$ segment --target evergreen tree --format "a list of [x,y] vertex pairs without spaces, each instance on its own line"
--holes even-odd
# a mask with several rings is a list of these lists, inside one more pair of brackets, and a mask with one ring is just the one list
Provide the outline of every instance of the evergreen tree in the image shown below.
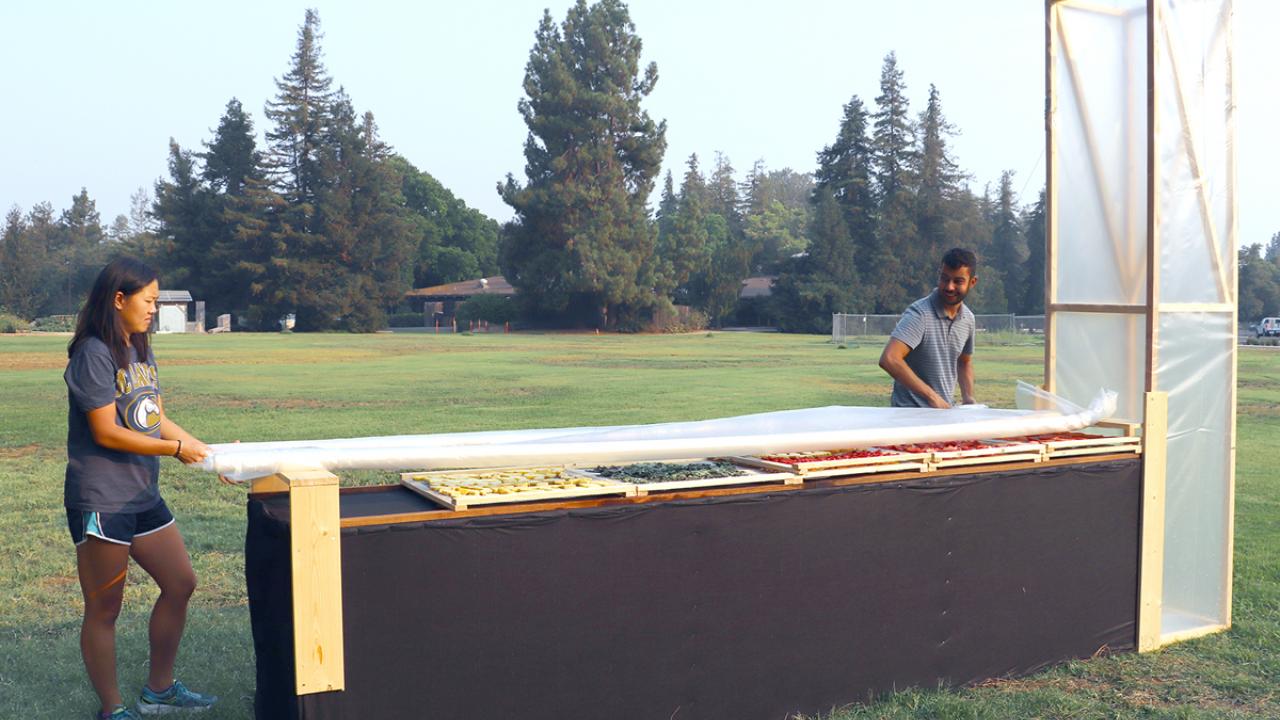
[[206,298],[210,289],[208,285],[209,253],[213,245],[216,230],[211,226],[213,208],[209,191],[201,181],[194,154],[181,148],[177,142],[170,138],[168,165],[169,179],[156,181],[153,214],[158,224],[157,234],[160,240],[154,247],[154,254],[145,258],[162,274],[166,287],[189,290],[195,297]]
[[671,297],[675,303],[690,305],[700,304],[702,297],[689,285],[708,264],[708,205],[710,197],[705,181],[700,171],[696,154],[690,154],[669,233],[661,237],[662,243],[657,250],[657,256],[661,259],[663,274],[660,290]]
[[36,299],[42,299],[33,315],[38,316],[63,312],[65,308],[74,306],[69,294],[68,274],[62,263],[61,243],[53,206],[46,201],[35,204],[26,214],[24,234],[39,261],[30,265],[30,269],[39,279]]
[[899,312],[923,293],[933,281],[933,261],[926,261],[919,242],[914,213],[915,180],[912,170],[917,165],[913,130],[909,117],[909,107],[902,70],[898,70],[895,53],[885,56],[880,82],[880,94],[877,98],[871,147],[878,204],[877,240],[869,266],[874,266],[874,274],[863,274],[872,291],[877,312]]
[[299,323],[304,309],[311,311],[310,327],[325,327],[329,318],[339,317],[339,326],[351,331],[368,332],[385,326],[385,308],[395,305],[411,283],[412,230],[399,189],[401,179],[389,163],[390,149],[379,138],[373,114],[366,111],[358,120],[350,101],[340,89],[332,106],[332,121],[323,156],[323,175],[329,180],[319,197],[317,208],[326,241],[320,258],[329,271],[322,282],[307,286],[320,288],[324,294],[308,303],[299,302]]
[[1045,311],[1044,307],[1046,292],[1046,265],[1045,261],[1046,245],[1046,195],[1043,188],[1035,205],[1027,214],[1023,223],[1025,227],[1024,237],[1028,252],[1025,268],[1025,289],[1022,304],[1014,311],[1023,314],[1041,314]]
[[199,156],[204,163],[203,178],[215,192],[235,197],[244,195],[247,182],[263,178],[263,158],[257,149],[252,120],[237,99],[233,98],[227,103],[226,109],[215,130],[212,142],[206,143],[206,151]]
[[61,213],[54,229],[54,248],[51,264],[60,266],[62,277],[63,301],[59,311],[63,313],[73,313],[78,309],[80,299],[86,295],[104,261],[106,248],[103,244],[105,235],[95,203],[89,196],[86,189],[82,189],[77,195],[73,196],[71,205]]
[[918,256],[913,262],[928,266],[957,244],[947,233],[947,222],[951,205],[963,177],[949,153],[946,141],[947,136],[955,134],[955,129],[943,116],[940,98],[936,86],[930,85],[928,105],[919,118],[920,144],[916,173],[918,184],[915,214],[920,243]]
[[316,10],[307,9],[300,30],[290,69],[282,78],[276,80],[277,97],[266,105],[265,116],[274,125],[266,133],[269,149],[267,166],[275,189],[295,211],[293,221],[300,232],[312,232],[312,212],[324,182],[321,168],[324,137],[327,133],[332,95],[330,88],[332,82],[322,62],[320,20]]
[[801,257],[787,260],[775,283],[773,297],[781,329],[794,332],[829,332],[832,312],[855,312],[861,302],[858,296],[852,237],[844,220],[844,213],[833,194],[818,187],[814,194],[814,216],[808,253]]
[[1264,317],[1280,315],[1280,268],[1264,257],[1262,245],[1256,243],[1239,249],[1238,254],[1239,273],[1238,278],[1238,314],[1241,319],[1248,322],[1255,322]]
[[1026,296],[1026,257],[1025,242],[1019,222],[1012,186],[1013,172],[1005,171],[1001,175],[996,199],[991,211],[992,238],[985,262],[986,266],[1000,275],[1007,303],[1005,309],[995,309],[995,312],[1011,312],[1014,301]]
[[625,4],[617,0],[605,0],[589,6],[585,0],[578,0],[559,27],[546,12],[536,32],[523,86],[527,96],[518,106],[530,133],[525,144],[526,184],[520,185],[509,175],[498,191],[516,215],[505,234],[501,262],[505,276],[518,290],[529,314],[564,321],[597,319],[610,328],[636,319],[657,301],[650,285],[655,237],[646,204],[665,151],[665,123],[655,123],[640,105],[657,83],[657,68],[652,63],[641,73],[639,61],[642,46]]
[[1264,258],[1268,261],[1280,267],[1280,232],[1273,234],[1266,246]]
[[731,234],[741,240],[743,222],[741,202],[738,191],[738,185],[734,176],[734,170],[728,157],[717,151],[715,165],[707,184],[707,188],[711,203],[708,211],[718,214],[725,220]]
[[[860,98],[855,95],[845,107],[836,141],[819,152],[813,199],[815,207],[830,196],[841,212],[843,225],[850,236],[847,246],[858,274],[868,280],[880,277],[886,267],[897,266],[890,244],[883,243],[875,232],[877,200],[872,180],[873,148],[867,134],[867,113]],[[815,216],[815,226],[827,232],[834,231],[832,222],[818,222]],[[830,243],[835,241],[828,237],[823,242]]]
[[29,320],[35,318],[47,294],[47,288],[43,283],[47,263],[46,248],[38,245],[19,207],[14,205],[6,215],[3,234],[0,238],[0,308]]

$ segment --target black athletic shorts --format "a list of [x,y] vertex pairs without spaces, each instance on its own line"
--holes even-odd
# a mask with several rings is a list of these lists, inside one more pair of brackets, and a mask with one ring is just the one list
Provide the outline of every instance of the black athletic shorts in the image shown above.
[[164,502],[160,500],[156,505],[145,511],[137,513],[106,513],[67,509],[68,525],[73,542],[78,546],[91,536],[116,544],[131,545],[134,538],[140,537],[159,531],[176,521]]

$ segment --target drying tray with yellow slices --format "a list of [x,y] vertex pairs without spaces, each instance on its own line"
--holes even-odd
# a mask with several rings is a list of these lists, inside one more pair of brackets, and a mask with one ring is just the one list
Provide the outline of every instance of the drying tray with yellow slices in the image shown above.
[[464,510],[473,506],[588,497],[607,495],[635,496],[637,491],[634,485],[599,477],[591,477],[582,472],[560,467],[543,467],[539,468],[498,468],[478,470],[461,470],[401,473],[401,485],[451,510]]

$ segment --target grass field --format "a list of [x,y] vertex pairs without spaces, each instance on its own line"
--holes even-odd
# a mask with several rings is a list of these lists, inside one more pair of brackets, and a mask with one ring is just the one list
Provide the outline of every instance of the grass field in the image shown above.
[[[876,365],[880,341],[871,339],[838,349],[819,336],[717,333],[676,336],[513,335],[283,335],[161,336],[155,341],[168,414],[207,442],[246,441],[686,420],[831,404],[884,405],[889,383]],[[1067,664],[1030,677],[955,690],[911,689],[867,705],[833,710],[827,720],[862,718],[1278,718],[1280,714],[1280,481],[1272,467],[1280,424],[1280,351],[1241,348],[1234,621],[1232,631],[1141,656],[1130,654]],[[0,336],[0,579],[0,718],[88,718],[96,703],[80,663],[77,640],[81,604],[62,503],[66,423],[65,336]],[[210,718],[250,718],[254,663],[243,577],[244,490],[221,485],[212,477],[164,460],[161,488],[179,520],[201,579],[179,662],[179,675],[224,699]],[[1042,348],[1008,338],[978,348],[978,400],[1003,407],[1012,404],[1014,380],[1041,381]],[[135,694],[146,673],[145,617],[155,593],[143,574],[134,569],[119,626],[119,672],[125,697]],[[390,475],[370,472],[343,476],[346,483],[380,482]]]

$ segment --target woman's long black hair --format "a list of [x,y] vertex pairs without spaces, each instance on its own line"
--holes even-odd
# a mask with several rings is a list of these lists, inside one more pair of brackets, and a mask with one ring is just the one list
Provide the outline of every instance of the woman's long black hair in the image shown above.
[[141,261],[128,257],[120,257],[107,264],[99,273],[84,305],[79,314],[75,333],[68,346],[68,357],[72,355],[78,343],[88,337],[96,337],[106,344],[111,352],[118,368],[124,368],[128,363],[128,347],[132,346],[136,352],[138,360],[144,362],[149,355],[149,339],[147,333],[127,333],[120,315],[114,306],[114,298],[118,291],[129,297],[159,278],[156,271]]

